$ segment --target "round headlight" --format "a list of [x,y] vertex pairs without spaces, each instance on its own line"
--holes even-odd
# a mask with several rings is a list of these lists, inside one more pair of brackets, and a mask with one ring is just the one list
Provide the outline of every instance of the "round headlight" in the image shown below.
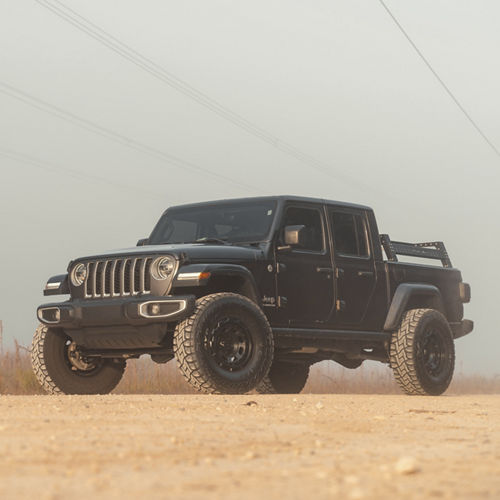
[[73,269],[71,273],[71,281],[74,286],[79,286],[83,284],[87,276],[87,266],[82,263],[78,263]]
[[171,276],[175,269],[175,261],[170,257],[161,257],[155,261],[152,267],[152,273],[154,278],[158,280],[165,280]]

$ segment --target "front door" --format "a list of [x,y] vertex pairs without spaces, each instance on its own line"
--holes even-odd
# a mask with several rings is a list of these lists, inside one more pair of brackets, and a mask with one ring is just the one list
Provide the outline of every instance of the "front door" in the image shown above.
[[333,237],[333,243],[337,294],[335,322],[336,326],[355,327],[362,328],[364,318],[376,287],[376,271],[368,234],[366,216],[363,211],[353,211],[349,209],[330,207],[328,209],[329,223]]
[[[277,260],[277,284],[279,311],[281,321],[294,326],[313,327],[326,321],[334,306],[334,287],[333,270],[327,237],[324,211],[322,207],[299,204],[290,204],[285,207],[280,230],[281,240],[277,242],[276,256]],[[306,237],[303,246],[279,250],[283,243],[283,233],[285,226],[304,225]]]

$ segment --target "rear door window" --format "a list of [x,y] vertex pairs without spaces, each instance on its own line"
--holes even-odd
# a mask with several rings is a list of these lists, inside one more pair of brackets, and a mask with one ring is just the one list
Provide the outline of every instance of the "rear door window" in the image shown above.
[[332,210],[330,213],[330,219],[334,242],[334,247],[337,254],[356,257],[369,257],[368,243],[365,219],[361,214],[350,213],[346,212]]

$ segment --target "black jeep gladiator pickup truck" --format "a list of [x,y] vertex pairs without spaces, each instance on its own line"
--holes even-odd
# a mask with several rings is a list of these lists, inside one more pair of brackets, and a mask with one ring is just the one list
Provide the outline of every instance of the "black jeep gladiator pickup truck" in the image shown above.
[[[32,350],[32,366],[42,386],[48,393],[96,394],[109,393],[121,380],[127,359],[149,354],[155,362],[164,363],[176,357],[181,372],[195,388],[206,393],[285,392],[300,392],[305,385],[311,364],[324,360],[333,360],[348,368],[356,368],[365,360],[377,360],[390,365],[401,388],[408,394],[442,394],[449,385],[454,371],[454,340],[472,331],[473,322],[463,319],[463,303],[470,301],[470,288],[452,265],[442,242],[412,244],[392,241],[387,235],[379,235],[373,210],[365,206],[311,198],[280,196],[217,201],[168,208],[148,238],[139,241],[137,247],[76,259],[70,263],[66,274],[49,278],[44,295],[71,295],[68,301],[40,305],[37,312],[41,324],[34,335]],[[398,262],[397,255],[434,259],[442,263],[437,266]]]

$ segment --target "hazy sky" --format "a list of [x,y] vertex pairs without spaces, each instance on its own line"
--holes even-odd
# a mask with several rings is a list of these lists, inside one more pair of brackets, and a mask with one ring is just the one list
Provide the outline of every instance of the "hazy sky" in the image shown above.
[[[69,6],[189,84],[278,137],[329,166],[330,176],[306,165],[231,124],[93,40],[33,0],[0,0],[0,82],[156,149],[250,186],[240,186],[168,163],[54,117],[0,92],[0,233],[2,237],[0,268],[0,314],[8,344],[14,338],[27,345],[36,326],[35,307],[46,300],[41,293],[47,277],[65,272],[69,259],[104,250],[134,245],[138,238],[147,236],[159,215],[169,204],[261,194],[298,194],[371,204],[376,211],[380,230],[397,239],[412,241],[444,240],[452,260],[472,287],[473,299],[465,314],[476,322],[473,334],[457,341],[457,367],[467,372],[499,373],[500,330],[498,317],[500,266],[497,251],[500,244],[499,217],[500,160],[461,114],[376,0],[355,1],[229,0],[63,1]],[[388,5],[444,80],[496,146],[500,149],[500,66],[498,61],[500,10],[498,1],[387,0]],[[61,169],[44,169],[4,157],[1,152],[14,151]]]

